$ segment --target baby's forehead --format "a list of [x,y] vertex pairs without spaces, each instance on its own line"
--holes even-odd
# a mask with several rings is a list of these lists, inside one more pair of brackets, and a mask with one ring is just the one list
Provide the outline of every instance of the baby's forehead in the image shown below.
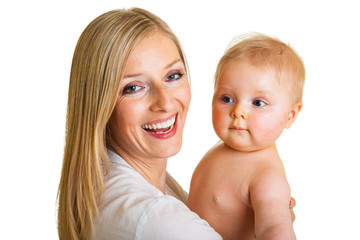
[[219,76],[218,74],[218,79],[215,79],[215,83],[217,81],[221,81],[223,75],[228,75],[229,73],[229,69],[231,69],[230,73],[235,73],[244,72],[248,69],[250,68],[254,68],[258,72],[273,76],[277,80],[279,84],[284,83],[286,83],[289,79],[290,75],[286,69],[284,68],[280,68],[269,63],[256,63],[251,62],[246,59],[231,59],[223,64]]
[[[260,65],[252,64],[246,61],[232,60],[223,65],[223,69],[217,80],[214,86],[215,90],[230,90],[233,88],[235,89],[232,90],[244,88],[243,91],[250,90],[259,92],[270,92],[275,89],[279,90],[279,89],[287,91],[291,97],[294,93],[294,82],[291,75],[288,72],[279,70],[273,66],[269,64],[262,64]],[[247,71],[248,68],[255,69],[255,71]],[[248,85],[252,85],[252,88],[248,88]],[[247,72],[246,74],[242,74],[242,72]],[[231,65],[229,69],[229,65]]]

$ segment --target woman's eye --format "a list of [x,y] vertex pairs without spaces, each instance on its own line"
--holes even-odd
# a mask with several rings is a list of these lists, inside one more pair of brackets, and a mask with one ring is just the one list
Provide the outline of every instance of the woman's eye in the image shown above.
[[264,101],[260,100],[254,100],[252,104],[257,107],[261,107],[267,105]]
[[130,85],[126,86],[123,90],[123,94],[131,94],[136,92],[140,90],[141,88],[140,86],[136,85]]
[[233,100],[229,97],[228,96],[224,96],[222,99],[223,102],[226,103],[231,103],[235,101]]
[[167,80],[170,81],[178,80],[184,75],[182,73],[178,72],[173,74],[172,74],[167,77]]

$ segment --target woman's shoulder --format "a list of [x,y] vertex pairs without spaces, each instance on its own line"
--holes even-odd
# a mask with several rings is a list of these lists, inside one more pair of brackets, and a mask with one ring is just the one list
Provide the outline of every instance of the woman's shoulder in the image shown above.
[[158,190],[143,179],[130,169],[123,165],[119,165],[115,167],[113,165],[104,179],[104,190],[101,202],[99,206],[99,216],[92,235],[90,239],[135,239],[139,226],[144,220],[144,216],[147,216],[153,210],[154,206],[161,204],[165,205],[170,204],[169,200],[163,199],[164,195]]
[[159,194],[131,180],[131,176],[128,175],[126,180],[122,178],[113,179],[104,193],[103,200],[99,208],[99,218],[95,228],[91,239],[201,239],[202,236],[210,236],[206,239],[221,239],[217,233],[203,220],[199,218],[196,214],[189,210],[185,204],[176,198],[170,195],[163,195],[159,190]]
[[167,194],[168,194],[174,197],[186,205],[187,203],[188,198],[188,194],[173,177],[168,173],[167,172],[166,179],[166,186]]
[[105,177],[104,181],[105,189],[101,203],[99,206],[99,217],[90,239],[195,239],[202,239],[202,236],[207,236],[206,239],[221,239],[219,235],[203,220],[200,219],[196,214],[189,210],[184,203],[187,199],[187,194],[175,180],[168,173],[166,178],[167,188],[167,196],[150,184],[133,169],[125,164],[120,163],[112,166],[109,172]]

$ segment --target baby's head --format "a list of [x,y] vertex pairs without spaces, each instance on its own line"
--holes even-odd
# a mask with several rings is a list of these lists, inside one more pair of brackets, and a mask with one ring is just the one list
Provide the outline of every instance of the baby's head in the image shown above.
[[229,47],[219,62],[215,76],[215,89],[213,101],[213,123],[216,133],[226,144],[235,149],[249,151],[265,148],[273,143],[281,134],[284,128],[289,128],[302,108],[302,94],[304,85],[305,71],[303,62],[291,47],[276,39],[259,34],[243,37]]
[[275,71],[278,80],[280,84],[287,87],[290,93],[293,98],[294,102],[301,102],[305,78],[305,68],[301,59],[293,49],[288,45],[277,39],[261,34],[254,33],[246,35],[234,39],[225,53],[219,61],[215,75],[215,88],[224,67],[227,63],[234,61],[240,61],[245,62],[251,65],[264,70],[271,70]]

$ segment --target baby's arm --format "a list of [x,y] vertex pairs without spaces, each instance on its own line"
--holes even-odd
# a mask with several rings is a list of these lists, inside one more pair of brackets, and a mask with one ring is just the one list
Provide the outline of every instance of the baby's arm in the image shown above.
[[284,176],[275,170],[266,170],[256,175],[249,187],[251,203],[254,210],[255,220],[255,232],[257,239],[263,240],[268,239],[285,240],[296,239],[292,225],[291,216],[289,212],[290,188]]

